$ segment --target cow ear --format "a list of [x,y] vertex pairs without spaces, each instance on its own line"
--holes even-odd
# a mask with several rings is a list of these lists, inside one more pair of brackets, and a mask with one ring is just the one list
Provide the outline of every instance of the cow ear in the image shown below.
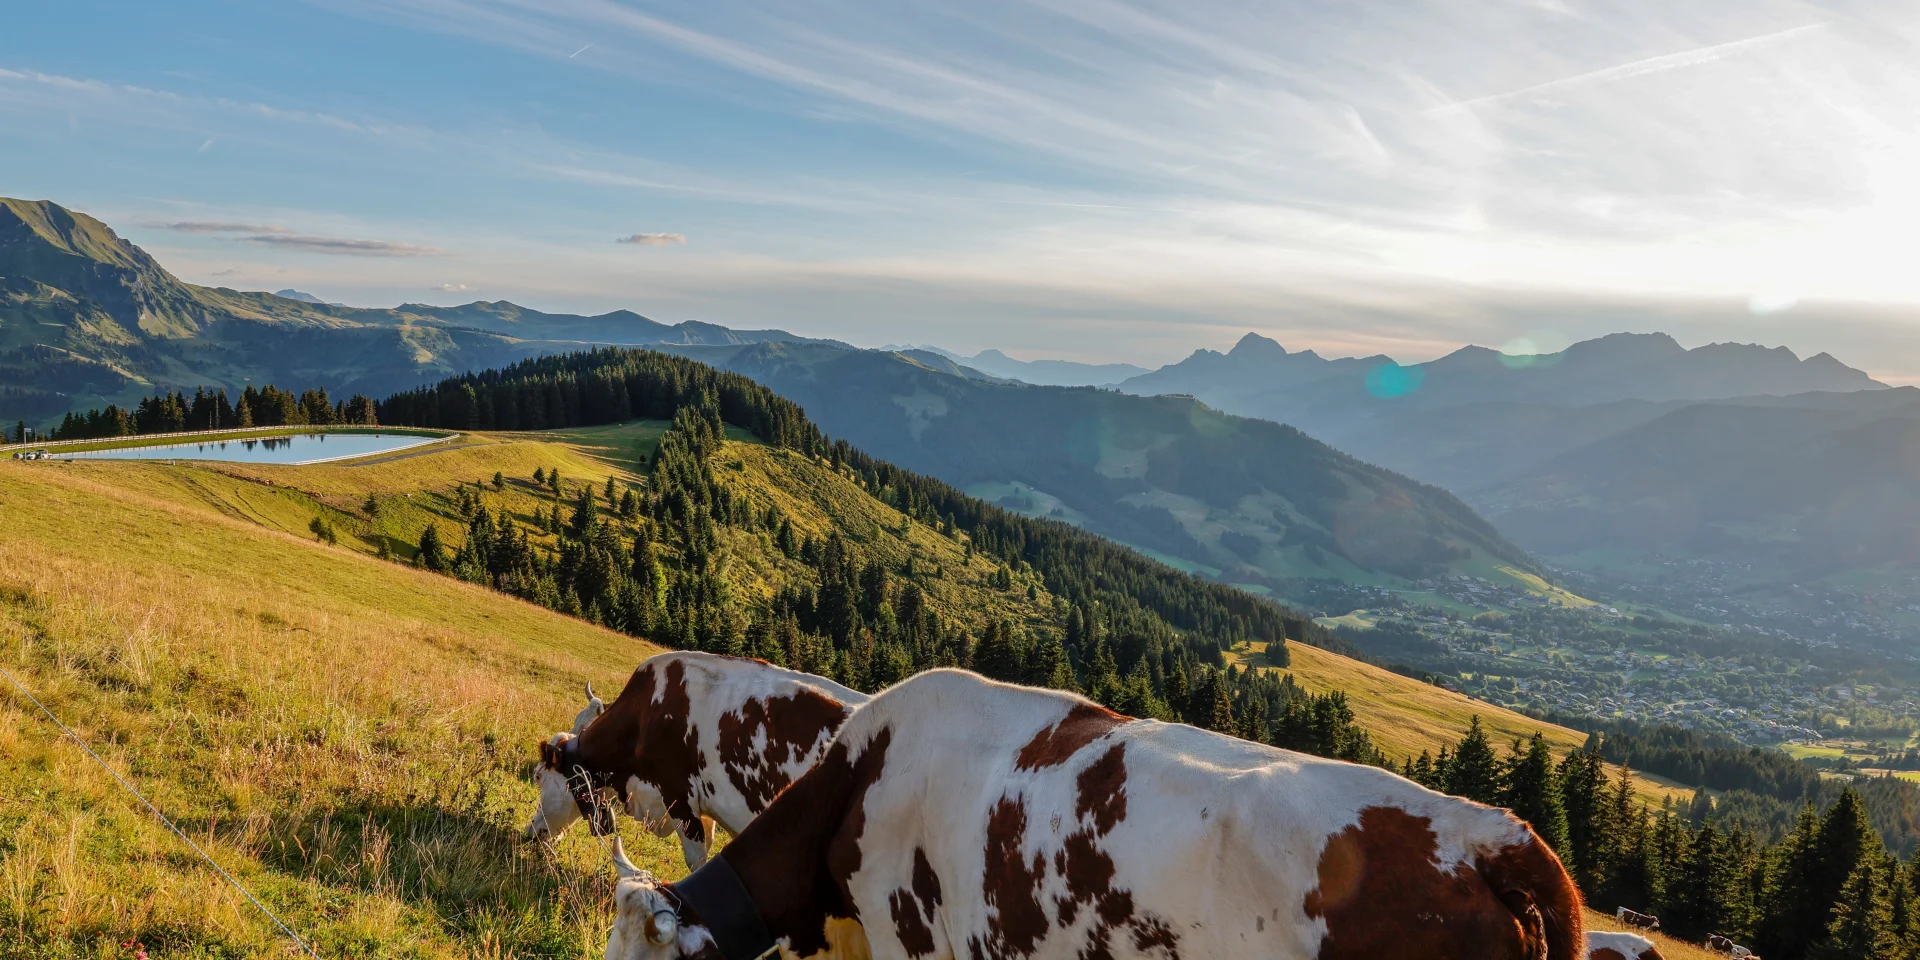
[[559,764],[559,753],[557,745],[550,740],[540,742],[540,761],[542,766],[557,769]]
[[616,835],[613,839],[611,845],[611,855],[617,879],[622,881],[631,879],[644,880],[652,880],[652,874],[632,864],[625,854],[621,839]]

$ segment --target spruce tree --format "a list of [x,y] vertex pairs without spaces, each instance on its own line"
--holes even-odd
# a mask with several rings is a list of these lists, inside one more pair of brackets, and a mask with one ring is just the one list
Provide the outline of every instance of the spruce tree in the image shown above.
[[443,572],[448,565],[441,538],[436,525],[429,524],[422,535],[416,556],[417,563],[425,569],[436,572]]
[[1500,803],[1528,822],[1547,844],[1558,852],[1565,852],[1567,840],[1567,817],[1550,746],[1541,732],[1535,732],[1523,751],[1517,750],[1508,764]]
[[1479,716],[1473,715],[1469,730],[1455,749],[1445,786],[1445,792],[1479,802],[1491,804],[1499,802],[1500,786],[1500,764],[1483,728]]
[[1796,820],[1794,830],[1773,849],[1761,902],[1762,920],[1756,933],[1757,951],[1763,955],[1802,956],[1811,944],[1825,935],[1837,891],[1828,889],[1824,881],[1819,846],[1821,821],[1810,802]]
[[1866,856],[1861,858],[1842,886],[1824,936],[1808,950],[1808,960],[1893,960],[1896,944],[1891,934],[1891,917],[1885,893],[1885,876],[1888,871],[1879,856]]

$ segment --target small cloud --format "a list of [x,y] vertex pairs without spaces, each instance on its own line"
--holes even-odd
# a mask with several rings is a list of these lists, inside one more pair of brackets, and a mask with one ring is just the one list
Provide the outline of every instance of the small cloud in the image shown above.
[[230,267],[220,270],[214,271],[208,275],[219,277],[237,275],[242,271],[237,267]]
[[476,288],[467,284],[445,283],[441,283],[428,288],[435,291],[453,293],[462,293],[473,292]]
[[214,145],[215,141],[213,138],[208,138],[196,151],[196,153],[204,154],[206,152]]
[[686,245],[687,239],[683,234],[673,233],[637,233],[625,237],[617,238],[615,242],[619,243],[653,247],[679,245]]
[[161,224],[162,228],[178,232],[198,234],[223,233],[271,234],[289,234],[288,229],[272,225],[250,224],[230,222],[217,222],[187,221]]
[[398,242],[350,239],[280,233],[252,235],[244,238],[247,242],[277,248],[332,255],[376,257],[413,257],[441,255],[446,251],[439,248]]

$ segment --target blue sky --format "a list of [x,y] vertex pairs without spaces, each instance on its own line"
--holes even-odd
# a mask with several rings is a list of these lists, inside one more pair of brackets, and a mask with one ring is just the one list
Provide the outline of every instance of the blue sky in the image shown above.
[[870,345],[899,341],[1153,365],[1258,329],[1292,347],[1426,359],[1466,342],[1540,350],[1612,330],[1667,330],[1687,344],[1732,339],[1827,351],[1890,380],[1920,381],[1920,2],[1639,2],[1398,0],[1371,4],[1083,0],[766,4],[556,0],[429,0],[131,3],[69,0],[11,10],[0,38],[0,194],[52,199],[103,218],[190,281],[254,289],[298,288],[359,305],[506,299],[550,310],[634,309],[660,319],[781,327]]

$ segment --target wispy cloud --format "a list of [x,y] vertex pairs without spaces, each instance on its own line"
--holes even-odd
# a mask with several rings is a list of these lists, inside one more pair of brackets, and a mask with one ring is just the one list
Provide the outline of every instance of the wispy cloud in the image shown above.
[[636,233],[628,236],[617,238],[615,243],[654,247],[683,245],[687,244],[687,239],[683,234],[675,233]]
[[1803,25],[1746,38],[1637,60],[1615,66],[1531,85],[1516,90],[1448,103],[1425,111],[1429,115],[1444,114],[1521,98],[1564,92],[1587,85],[1610,82],[1706,64],[1787,41],[1829,26],[1825,21]]
[[398,242],[276,233],[252,235],[244,238],[246,242],[274,248],[332,255],[371,257],[421,257],[442,255],[447,252],[441,248]]
[[228,233],[251,234],[285,234],[293,232],[285,228],[274,225],[216,221],[180,221],[157,225],[175,232],[194,234],[224,234]]
[[219,235],[233,234],[240,241],[272,248],[333,255],[372,257],[418,257],[443,255],[446,251],[437,247],[402,242],[343,238],[302,234],[281,225],[227,221],[175,221],[154,225],[171,231],[188,234]]
[[476,288],[467,284],[461,283],[442,283],[431,286],[429,289],[437,292],[458,293],[474,292]]

